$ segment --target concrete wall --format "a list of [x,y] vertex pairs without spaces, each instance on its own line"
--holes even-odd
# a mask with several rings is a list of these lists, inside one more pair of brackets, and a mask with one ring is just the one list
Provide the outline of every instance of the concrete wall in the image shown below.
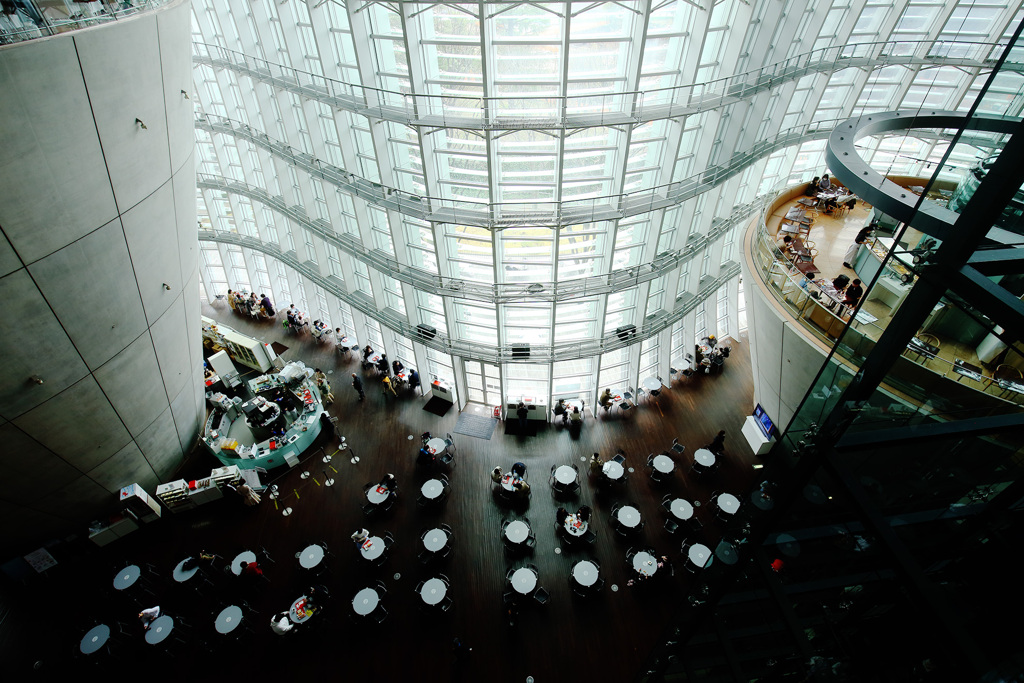
[[193,104],[180,93],[191,88],[190,3],[182,0],[159,10],[98,27],[0,48],[0,322],[0,523],[6,551],[75,529],[117,507],[115,493],[125,484],[138,482],[151,492],[174,471],[195,440],[202,413],[193,121]]

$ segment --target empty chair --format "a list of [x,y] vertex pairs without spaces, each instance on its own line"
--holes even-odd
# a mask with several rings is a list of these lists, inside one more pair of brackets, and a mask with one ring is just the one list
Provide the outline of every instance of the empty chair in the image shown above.
[[671,450],[679,454],[683,454],[685,451],[685,446],[678,443],[678,438],[674,438],[672,442]]
[[626,459],[624,454],[620,451],[613,456],[613,460],[621,465],[624,464]]
[[667,532],[674,534],[679,530],[679,524],[671,519],[666,519],[665,522],[664,527]]
[[387,610],[382,606],[378,606],[372,615],[376,623],[380,624],[384,622],[388,616]]
[[542,587],[538,587],[535,591],[533,595],[534,598],[539,604],[544,605],[548,602],[550,595],[548,591]]
[[393,536],[388,530],[383,533],[383,537],[385,544],[385,548],[389,548],[394,544],[395,540]]

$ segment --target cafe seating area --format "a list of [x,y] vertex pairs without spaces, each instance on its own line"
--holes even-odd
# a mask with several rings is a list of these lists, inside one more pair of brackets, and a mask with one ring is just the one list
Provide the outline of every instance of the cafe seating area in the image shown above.
[[[456,665],[449,645],[455,637],[473,648],[468,681],[489,668],[485,662],[501,656],[508,636],[532,655],[511,662],[498,680],[525,680],[528,675],[574,680],[630,678],[691,587],[719,567],[717,558],[688,571],[690,543],[713,549],[732,534],[711,503],[712,493],[733,493],[741,502],[755,482],[754,461],[739,435],[751,397],[750,363],[743,337],[732,341],[731,370],[706,383],[678,375],[636,397],[641,408],[627,419],[591,419],[576,439],[563,429],[546,429],[527,439],[512,437],[485,439],[450,434],[458,415],[434,416],[414,403],[358,401],[355,393],[342,393],[331,409],[346,440],[322,439],[297,468],[270,472],[261,504],[250,508],[231,498],[188,514],[169,514],[157,524],[104,548],[80,548],[81,557],[58,556],[57,572],[67,569],[69,581],[54,580],[40,607],[44,612],[71,603],[75,615],[57,629],[62,653],[47,660],[52,669],[70,673],[87,669],[107,672],[184,658],[210,672],[228,673],[235,657],[258,658],[260,675],[281,675],[299,660],[305,675],[328,675],[338,658],[364,657],[389,662],[395,677],[406,678],[427,667],[446,680]],[[336,375],[358,371],[358,356],[343,357],[311,339],[294,352]],[[611,664],[568,664],[556,652],[582,648],[610,649],[623,642],[635,643]],[[457,463],[415,463],[425,433],[444,434],[438,454],[458,449]],[[729,434],[717,471],[695,460],[721,428]],[[167,618],[152,626],[144,632],[137,613],[155,605]],[[490,479],[496,464],[509,476],[509,488]],[[416,658],[395,655],[410,642],[416,642]],[[737,514],[740,519],[760,512],[746,503]],[[113,582],[126,573],[132,585],[118,590]],[[289,626],[282,635],[270,627],[275,618]],[[489,407],[469,405],[466,411],[490,414]],[[568,512],[560,524],[553,524],[557,507]],[[530,485],[525,495],[515,488],[515,478]],[[209,469],[199,456],[187,466]],[[430,632],[432,646],[420,642]]]

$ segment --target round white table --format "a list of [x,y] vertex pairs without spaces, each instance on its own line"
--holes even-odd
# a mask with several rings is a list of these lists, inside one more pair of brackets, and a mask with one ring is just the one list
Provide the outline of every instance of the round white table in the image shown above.
[[671,513],[678,519],[682,521],[687,521],[693,517],[694,511],[692,504],[684,499],[680,498],[675,498],[670,504]]
[[383,553],[386,546],[382,538],[376,536],[372,536],[360,546],[360,552],[363,558],[371,561],[379,558]]
[[184,564],[193,558],[189,557],[182,560],[177,564],[172,572],[172,576],[175,581],[179,583],[184,583],[193,577],[198,571],[198,564],[196,564],[189,569],[184,569]]
[[426,550],[433,552],[438,552],[444,549],[447,543],[447,533],[443,530],[439,528],[435,528],[428,531],[423,537],[423,544]]
[[[300,624],[308,620],[315,612],[306,608],[303,604],[308,598],[304,595],[294,601],[289,610],[289,618],[293,623]],[[299,609],[302,604],[303,610],[300,614]]]
[[590,560],[581,560],[574,565],[572,572],[573,579],[579,584],[584,587],[591,587],[596,583],[599,573],[598,569]]
[[124,590],[132,586],[138,580],[141,575],[141,569],[136,565],[129,565],[116,574],[113,580],[113,585],[116,590]]
[[431,578],[425,582],[420,592],[421,597],[426,604],[433,606],[439,604],[445,597],[447,590],[447,585],[439,578]]
[[738,561],[738,555],[735,546],[725,541],[721,541],[715,551],[715,556],[727,565],[735,565]]
[[640,574],[644,576],[649,577],[655,574],[657,570],[657,559],[652,555],[645,551],[640,551],[634,554],[632,561],[633,568]]
[[354,597],[352,602],[354,611],[357,615],[366,616],[372,613],[376,608],[379,603],[379,595],[375,589],[367,587],[359,591]]
[[624,526],[630,528],[636,528],[639,524],[641,520],[640,512],[635,508],[628,505],[624,505],[619,510],[617,514],[618,521]]
[[581,536],[585,534],[589,527],[589,523],[585,521],[580,521],[576,515],[568,515],[565,520],[563,526],[568,533],[573,536]]
[[170,616],[162,615],[153,621],[146,632],[145,639],[147,643],[152,645],[159,644],[168,637],[173,629],[173,620]]
[[386,487],[378,485],[375,485],[366,490],[366,495],[368,502],[374,505],[379,505],[385,502],[390,494],[390,490]]
[[301,553],[299,559],[300,565],[306,569],[312,569],[319,565],[325,556],[324,549],[320,546],[316,544],[312,544],[305,548]]
[[99,624],[88,631],[83,637],[80,644],[80,651],[85,655],[93,654],[101,649],[106,643],[110,636],[110,628],[104,624]]
[[530,529],[526,523],[520,520],[513,520],[505,527],[505,536],[511,543],[518,544],[523,543],[528,538]]
[[425,499],[436,500],[442,495],[444,488],[443,483],[437,479],[430,479],[421,486],[421,492]]
[[698,464],[704,467],[712,467],[715,463],[716,457],[711,451],[701,448],[703,449],[697,449],[694,453],[694,461]]
[[668,456],[663,454],[659,454],[653,458],[652,465],[655,470],[664,474],[668,474],[672,473],[675,467],[674,461]]
[[254,552],[246,550],[240,553],[232,560],[231,569],[232,573],[237,576],[241,575],[242,568],[240,563],[245,562],[252,563],[256,561],[256,556]]
[[514,491],[514,486],[515,478],[510,474],[506,474],[502,476],[501,484],[502,488],[507,491]]
[[651,392],[659,391],[663,386],[661,381],[656,377],[649,377],[643,380],[643,385],[645,389]]
[[735,514],[739,510],[740,502],[735,496],[729,493],[723,493],[718,496],[717,503],[719,508],[723,513],[731,515]]
[[373,363],[375,366],[381,359],[381,355],[377,353],[373,353],[368,357],[368,361]]
[[622,478],[625,472],[623,466],[619,463],[615,461],[607,461],[602,466],[602,474],[610,480],[617,480]]
[[711,550],[706,546],[699,543],[694,543],[688,550],[688,560],[700,568],[706,567],[711,558]]
[[445,440],[437,437],[434,437],[427,441],[427,449],[433,454],[441,453],[446,450],[447,444]]
[[216,618],[215,624],[215,628],[218,633],[227,634],[235,630],[241,624],[243,617],[243,613],[241,608],[235,605],[231,605],[223,609]]
[[555,481],[559,484],[566,486],[573,484],[576,480],[577,476],[577,472],[571,466],[564,465],[557,468],[554,473]]
[[535,572],[528,568],[524,567],[517,570],[512,576],[510,581],[512,586],[515,591],[521,594],[526,595],[530,594],[536,587],[538,578]]

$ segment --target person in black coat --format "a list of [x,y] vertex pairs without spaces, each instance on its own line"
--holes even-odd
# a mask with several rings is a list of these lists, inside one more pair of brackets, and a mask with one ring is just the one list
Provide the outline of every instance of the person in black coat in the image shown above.
[[359,400],[362,401],[365,397],[361,380],[354,372],[352,375],[352,386],[355,388],[359,395]]
[[726,432],[723,429],[708,446],[707,449],[716,454],[721,454],[724,450],[724,443]]

